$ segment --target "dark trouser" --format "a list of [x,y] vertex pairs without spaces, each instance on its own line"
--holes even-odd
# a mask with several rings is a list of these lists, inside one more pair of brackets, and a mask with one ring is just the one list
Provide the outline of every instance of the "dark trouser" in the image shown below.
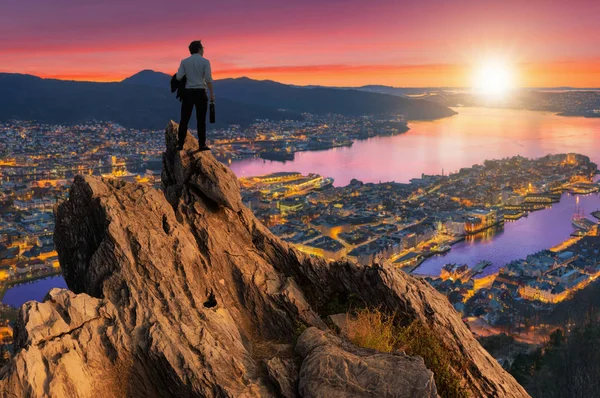
[[195,105],[196,111],[199,147],[206,146],[206,117],[208,101],[205,89],[186,89],[183,93],[182,100],[180,125],[179,126],[178,135],[180,147],[183,146],[187,132],[188,124],[194,107]]

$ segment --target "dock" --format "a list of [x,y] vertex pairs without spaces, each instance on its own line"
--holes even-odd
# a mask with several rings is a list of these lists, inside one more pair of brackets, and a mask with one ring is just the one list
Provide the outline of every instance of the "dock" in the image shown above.
[[483,260],[478,263],[472,268],[468,269],[470,270],[465,273],[466,280],[472,279],[473,278],[477,275],[483,272],[483,270],[492,264],[491,262],[486,260]]

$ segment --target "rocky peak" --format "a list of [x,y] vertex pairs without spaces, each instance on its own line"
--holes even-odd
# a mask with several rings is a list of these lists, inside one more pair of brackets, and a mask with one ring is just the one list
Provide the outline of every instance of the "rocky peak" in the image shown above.
[[175,150],[177,125],[171,121],[166,130],[166,151],[163,157],[163,190],[90,176],[76,177],[67,200],[56,208],[55,242],[64,276],[70,290],[53,289],[43,303],[28,302],[21,308],[15,331],[15,357],[0,372],[0,396],[94,397],[139,396],[154,397],[183,396],[232,397],[255,396],[313,397],[384,396],[437,397],[433,374],[420,358],[397,353],[387,354],[357,347],[329,330],[322,319],[322,310],[331,300],[353,296],[370,306],[393,312],[406,322],[418,319],[431,328],[464,365],[464,372],[455,374],[474,397],[523,397],[528,395],[479,345],[447,300],[425,282],[382,264],[365,267],[346,261],[330,263],[306,256],[270,233],[241,202],[237,177],[208,152],[194,152],[198,142],[188,134],[183,152]]

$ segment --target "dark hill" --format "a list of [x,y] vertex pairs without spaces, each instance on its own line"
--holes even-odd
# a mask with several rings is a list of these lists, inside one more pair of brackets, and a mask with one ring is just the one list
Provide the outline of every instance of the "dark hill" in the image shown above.
[[395,96],[349,89],[342,90],[333,88],[316,87],[308,88],[291,86],[271,81],[259,81],[246,78],[238,78],[236,79],[224,79],[217,82],[219,95],[229,98],[233,98],[246,103],[257,103],[298,112],[306,112],[318,114],[333,113],[352,116],[365,115],[394,114],[403,114],[409,120],[432,119],[450,116],[456,114],[451,109],[428,101],[403,98]]
[[157,87],[162,88],[169,87],[171,76],[164,73],[146,69],[139,72],[121,81],[121,83],[128,84],[142,85],[146,86]]
[[[141,128],[158,128],[163,124],[165,119],[179,119],[180,104],[170,92],[168,85],[163,89],[156,87],[118,83],[103,83],[68,81],[41,78],[29,75],[0,74],[0,120],[18,119],[25,120],[36,120],[41,122],[69,124],[94,120],[116,122],[128,127]],[[257,118],[266,118],[276,120],[302,118],[298,114],[280,112],[275,109],[258,104],[244,104],[223,98],[218,102],[218,121],[221,126],[233,124],[249,124]]]
[[[295,112],[307,112],[317,114],[335,113],[352,116],[363,115],[392,114],[403,113],[409,120],[432,119],[454,115],[453,111],[441,105],[427,101],[404,98],[395,98],[400,95],[398,90],[408,93],[414,91],[420,93],[424,89],[400,89],[384,86],[366,86],[358,88],[332,88],[316,86],[303,87],[288,85],[269,80],[254,80],[246,77],[217,80],[214,86],[219,98],[226,98],[250,104],[259,104],[279,109],[283,108]],[[153,86],[167,85],[171,77],[165,73],[148,70],[144,70],[124,80],[123,83]]]
[[[18,119],[67,124],[95,120],[116,122],[128,127],[143,128],[158,128],[166,118],[179,119],[179,103],[169,91],[169,74],[145,70],[117,83],[106,83],[67,81],[41,78],[29,75],[0,73],[0,120]],[[302,112],[321,114],[335,113],[349,116],[403,114],[410,120],[439,118],[454,115],[454,111],[435,103],[355,90],[343,90],[328,88],[299,88],[271,81],[259,81],[246,78],[215,80],[215,90],[217,95],[218,121],[220,126],[235,124],[247,125],[257,119],[283,120],[288,119],[299,120]]]

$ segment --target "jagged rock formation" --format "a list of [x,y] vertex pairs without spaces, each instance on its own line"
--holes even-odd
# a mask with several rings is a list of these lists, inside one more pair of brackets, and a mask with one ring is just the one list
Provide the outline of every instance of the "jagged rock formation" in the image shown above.
[[83,397],[189,397],[196,396],[221,397],[277,396],[332,397],[362,396],[437,397],[433,376],[421,358],[382,353],[358,348],[329,332],[319,313],[331,301],[353,296],[367,304],[396,312],[407,323],[417,318],[431,327],[467,370],[458,375],[474,397],[526,397],[526,393],[477,342],[446,299],[424,282],[391,268],[379,265],[361,267],[349,262],[330,263],[309,257],[276,238],[242,205],[236,176],[207,152],[193,153],[198,144],[189,134],[182,152],[175,149],[177,125],[171,122],[167,128],[163,172],[163,191],[139,185],[87,176],[75,178],[68,200],[56,208],[55,241],[64,275],[71,291],[54,289],[44,303],[29,302],[22,307],[15,333],[15,357],[0,373],[0,396]]

